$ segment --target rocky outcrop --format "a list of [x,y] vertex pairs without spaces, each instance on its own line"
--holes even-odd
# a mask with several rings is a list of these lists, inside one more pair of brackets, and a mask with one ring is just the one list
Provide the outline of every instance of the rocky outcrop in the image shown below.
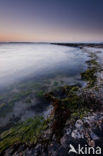
[[103,113],[101,113],[95,112],[97,113],[88,114],[88,116],[83,118],[82,120],[76,120],[71,126],[71,123],[70,122],[65,124],[63,134],[61,138],[60,137],[60,142],[57,141],[55,136],[52,136],[51,138],[52,133],[50,129],[46,130],[42,137],[47,141],[48,140],[50,141],[46,142],[40,142],[36,144],[38,145],[34,145],[30,147],[27,147],[23,145],[18,146],[18,149],[16,146],[16,151],[15,153],[14,147],[12,147],[6,150],[4,154],[6,156],[12,156],[10,155],[17,156],[23,156],[21,155],[30,156],[40,156],[38,155],[45,156],[65,156],[74,154],[72,153],[68,153],[68,152],[70,148],[70,143],[77,151],[78,149],[78,144],[82,145],[81,146],[81,147],[85,147],[86,144],[88,147],[92,147],[96,148],[97,146],[102,147],[103,141]]

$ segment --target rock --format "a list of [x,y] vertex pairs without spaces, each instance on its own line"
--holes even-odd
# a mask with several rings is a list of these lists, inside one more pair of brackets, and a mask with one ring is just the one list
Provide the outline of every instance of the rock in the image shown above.
[[59,156],[59,149],[60,145],[55,142],[53,143],[51,143],[48,147],[48,154],[51,156]]
[[61,145],[65,148],[68,148],[69,145],[71,140],[71,137],[67,135],[64,135],[60,140]]
[[48,154],[44,152],[43,151],[42,156],[48,156]]
[[44,139],[49,140],[52,135],[52,130],[50,129],[48,129],[44,132],[43,137]]
[[13,148],[8,148],[5,152],[5,156],[10,156],[14,150]]
[[57,156],[67,156],[68,152],[68,150],[67,150],[62,146],[61,145],[58,151],[58,153],[59,155]]
[[103,123],[103,116],[101,116],[100,119]]
[[89,126],[90,124],[89,120],[88,120],[84,118],[83,121],[85,125]]
[[18,152],[16,152],[11,156],[19,156]]
[[66,135],[70,135],[72,130],[70,129],[72,128],[65,128],[64,132]]
[[82,120],[77,120],[75,124],[75,126],[77,129],[81,129],[83,127],[83,123]]
[[25,148],[25,145],[21,145],[18,149],[18,152],[22,152]]
[[54,141],[56,141],[56,137],[54,133],[52,139]]
[[88,142],[88,145],[92,147],[95,147],[95,144],[94,140],[92,140]]
[[87,116],[89,117],[84,117],[83,120],[84,124],[85,124],[89,127],[94,127],[92,126],[96,125],[96,119],[97,121],[96,116]]
[[20,151],[19,156],[23,156],[23,152],[21,152]]
[[25,156],[37,156],[37,152],[36,154],[35,151],[31,149],[27,148],[25,151]]
[[41,147],[42,149],[41,144],[37,144],[35,148],[35,152],[37,153],[41,152]]
[[76,139],[84,138],[84,134],[83,131],[80,131],[76,129],[77,130],[73,130],[71,136]]
[[99,138],[95,133],[91,131],[90,133],[90,137],[94,140],[99,140]]

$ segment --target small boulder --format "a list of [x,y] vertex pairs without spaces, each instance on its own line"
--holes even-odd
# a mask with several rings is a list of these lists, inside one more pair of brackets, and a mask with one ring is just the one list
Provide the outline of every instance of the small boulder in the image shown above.
[[75,124],[75,126],[78,130],[79,129],[83,128],[83,121],[81,120],[77,120]]

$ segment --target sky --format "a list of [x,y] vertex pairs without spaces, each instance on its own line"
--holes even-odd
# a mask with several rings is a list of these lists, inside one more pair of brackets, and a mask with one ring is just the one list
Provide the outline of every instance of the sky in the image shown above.
[[103,42],[103,0],[0,0],[0,41],[3,42],[16,42],[14,41],[23,42]]

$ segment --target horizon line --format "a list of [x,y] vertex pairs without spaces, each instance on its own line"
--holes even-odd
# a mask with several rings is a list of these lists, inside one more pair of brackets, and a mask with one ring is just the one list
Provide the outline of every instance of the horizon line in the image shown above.
[[43,41],[37,42],[39,41],[35,42],[37,41],[0,41],[0,43],[32,43],[36,44],[34,43],[38,44],[36,43],[40,44],[38,43],[51,44],[53,43],[58,44],[82,44],[89,43],[93,44],[91,43],[96,44],[103,44],[103,41],[91,41],[85,42],[87,41],[83,42],[79,41],[71,42],[58,42],[60,41],[56,42]]

